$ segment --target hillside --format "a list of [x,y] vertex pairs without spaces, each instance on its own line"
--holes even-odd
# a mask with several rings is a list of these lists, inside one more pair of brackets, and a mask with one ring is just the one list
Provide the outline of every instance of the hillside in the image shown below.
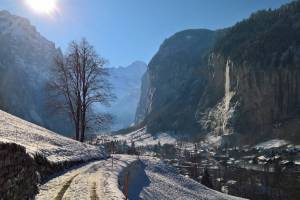
[[26,121],[0,110],[0,169],[1,173],[0,180],[0,195],[2,199],[30,199],[39,192],[38,185],[47,180],[54,175],[68,169],[73,166],[94,160],[99,160],[107,157],[104,149],[100,146],[93,146],[76,141],[62,136],[36,125]]
[[0,110],[0,142],[5,143],[14,143],[19,145],[25,148],[27,153],[31,155],[32,157],[37,154],[45,158],[52,163],[62,163],[67,161],[71,162],[80,161],[85,161],[93,159],[100,159],[106,156],[106,155],[103,149],[76,141],[57,134],[46,129],[31,123],[9,114]]
[[145,127],[142,128],[137,130],[126,134],[105,135],[99,136],[98,137],[99,139],[103,139],[109,141],[120,141],[125,142],[129,145],[131,145],[133,141],[135,145],[136,146],[146,146],[157,145],[159,142],[161,145],[168,144],[176,144],[176,138],[170,134],[166,133],[162,133],[152,134],[148,132],[147,131]]

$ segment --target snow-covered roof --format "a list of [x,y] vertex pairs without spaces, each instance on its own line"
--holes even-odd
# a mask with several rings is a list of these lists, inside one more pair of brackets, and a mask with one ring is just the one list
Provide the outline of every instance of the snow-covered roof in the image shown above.
[[262,143],[258,144],[255,146],[254,147],[254,148],[261,149],[265,149],[278,148],[286,145],[290,143],[289,142],[285,140],[279,139],[274,139],[272,140],[266,141]]
[[268,160],[266,157],[262,155],[262,156],[257,157],[258,160],[262,160],[263,161]]

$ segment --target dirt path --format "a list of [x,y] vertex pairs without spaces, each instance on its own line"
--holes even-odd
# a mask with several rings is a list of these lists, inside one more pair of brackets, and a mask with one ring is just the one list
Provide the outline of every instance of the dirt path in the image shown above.
[[125,156],[117,156],[114,164],[114,168],[112,168],[111,159],[98,161],[93,162],[76,169],[71,170],[62,175],[52,179],[40,187],[40,193],[36,196],[35,200],[52,200],[50,199],[59,200],[97,200],[101,199],[118,200],[123,198],[123,194],[118,187],[118,175],[122,169],[132,162],[136,159],[135,157]]

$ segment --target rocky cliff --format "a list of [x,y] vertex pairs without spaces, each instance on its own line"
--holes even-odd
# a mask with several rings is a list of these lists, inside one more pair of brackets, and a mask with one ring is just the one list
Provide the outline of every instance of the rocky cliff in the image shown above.
[[[198,110],[200,122],[204,130],[215,135],[229,135],[230,142],[239,143],[253,143],[272,138],[281,138],[294,141],[300,141],[300,137],[297,133],[300,128],[299,91],[300,81],[300,40],[299,36],[300,32],[300,17],[299,13],[300,9],[300,2],[297,1],[272,11],[260,11],[254,14],[248,19],[239,23],[228,30],[227,34],[219,40],[216,44],[208,62],[208,68],[210,69],[209,80],[205,94],[199,103]],[[214,88],[224,88],[217,95],[212,97],[210,94]],[[205,103],[205,99],[209,99],[210,104]]]
[[[151,93],[149,93],[150,85],[150,80],[149,73],[147,72],[145,72],[141,80],[140,95],[138,104],[136,109],[135,118],[135,124],[137,124],[142,123],[148,111],[148,107],[150,107]],[[148,96],[149,94],[150,96]]]
[[195,112],[197,105],[207,81],[208,81],[206,76],[207,72],[205,58],[210,49],[213,45],[217,34],[213,31],[202,29],[200,30],[189,30],[178,33],[165,41],[161,46],[158,52],[149,63],[148,70],[143,79],[141,100],[136,113],[136,123],[143,121],[147,123],[148,130],[152,132],[161,131],[171,131],[178,132],[185,131],[194,132],[198,130],[199,126],[195,119]]
[[[222,31],[215,32],[205,31],[206,37],[198,35],[196,41],[188,42],[191,38],[188,30],[177,34],[165,42],[150,63],[148,72],[149,78],[148,87],[144,96],[149,103],[142,108],[147,111],[143,121],[147,126],[150,132],[165,131],[171,131],[189,133],[193,133],[200,137],[205,137],[215,143],[246,144],[252,144],[271,138],[281,138],[300,142],[300,137],[297,133],[300,129],[300,102],[299,98],[300,92],[300,37],[300,2],[296,1],[275,10],[261,11],[254,14],[248,19],[238,23],[234,26]],[[195,34],[204,30],[193,30]],[[142,99],[140,104],[146,101]],[[140,109],[138,113],[144,110]]]
[[46,39],[37,32],[34,26],[32,26],[28,20],[11,14],[6,11],[1,11],[0,14],[0,109],[4,110],[29,121],[61,133],[68,133],[71,129],[68,121],[62,116],[54,115],[51,113],[51,109],[47,108],[46,101],[47,96],[44,88],[45,84],[48,79],[49,71],[54,63],[54,57],[60,53],[60,50],[56,48],[54,44]]

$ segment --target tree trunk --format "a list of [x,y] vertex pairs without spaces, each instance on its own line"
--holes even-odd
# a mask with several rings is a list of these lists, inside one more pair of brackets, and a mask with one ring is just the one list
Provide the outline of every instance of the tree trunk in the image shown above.
[[76,121],[75,129],[76,135],[76,140],[79,141],[79,125]]
[[83,110],[81,120],[81,136],[80,141],[83,142],[84,142],[85,136],[86,122],[86,109],[84,105],[83,106]]
[[84,142],[85,136],[85,129],[83,129],[81,130],[81,134],[80,141],[83,142]]

